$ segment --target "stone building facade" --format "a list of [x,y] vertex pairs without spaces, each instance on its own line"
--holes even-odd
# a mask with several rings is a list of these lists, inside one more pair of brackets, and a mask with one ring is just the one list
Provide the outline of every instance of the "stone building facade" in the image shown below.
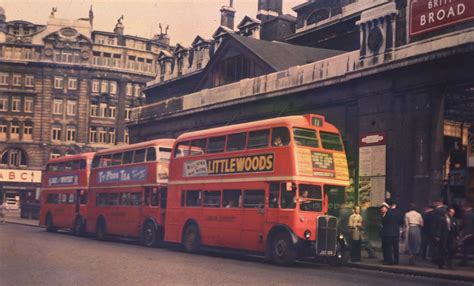
[[59,19],[54,16],[54,9],[45,25],[34,24],[26,21],[7,21],[5,11],[0,7],[0,173],[1,188],[6,196],[18,196],[24,199],[34,197],[41,178],[41,172],[50,158],[89,151],[121,144],[127,144],[129,140],[128,130],[124,125],[130,118],[131,109],[141,105],[145,99],[142,90],[146,83],[155,78],[157,59],[161,51],[171,51],[168,36],[163,34],[147,39],[124,34],[123,17],[118,20],[112,33],[93,30],[93,11],[89,11],[89,17],[75,20]]

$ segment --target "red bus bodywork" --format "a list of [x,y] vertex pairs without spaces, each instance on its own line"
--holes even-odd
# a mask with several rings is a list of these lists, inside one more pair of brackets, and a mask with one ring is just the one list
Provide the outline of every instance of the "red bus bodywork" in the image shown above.
[[[170,165],[168,205],[165,227],[165,241],[183,243],[187,250],[194,251],[200,245],[223,247],[265,253],[269,259],[273,259],[280,264],[292,263],[296,256],[336,256],[336,218],[325,215],[328,209],[327,192],[335,188],[342,192],[349,183],[347,161],[338,129],[324,120],[324,117],[316,115],[282,117],[182,134],[176,141]],[[280,133],[284,133],[287,128],[289,137],[283,146],[274,146],[272,142]],[[340,150],[331,150],[323,146],[321,139],[324,133],[327,146],[331,146],[328,142],[340,142],[335,145]],[[318,238],[318,232],[322,236],[330,232],[331,241]],[[238,140],[245,140],[245,147],[234,146]],[[309,194],[302,189],[308,189],[314,199],[302,198]],[[280,252],[284,248],[291,248],[292,252],[288,254]],[[310,206],[311,211],[303,210],[303,204]],[[313,133],[317,135],[315,139],[309,136]],[[315,146],[301,146],[297,144],[307,144]],[[262,141],[264,145],[259,145],[258,140]],[[264,137],[268,136],[266,146]],[[218,143],[223,137],[224,143]]]
[[83,233],[86,215],[87,215],[87,197],[89,181],[89,175],[91,163],[94,153],[93,152],[57,158],[49,160],[42,178],[42,186],[40,202],[40,225],[45,225],[50,232],[59,229],[69,229],[73,230],[79,235]]
[[148,231],[149,241],[144,243],[151,246],[155,244],[162,234],[166,203],[169,157],[174,139],[159,139],[140,143],[107,149],[96,152],[92,166],[90,183],[89,210],[87,218],[87,232],[96,233],[99,239],[104,239],[109,235],[136,237],[143,237],[144,231]]

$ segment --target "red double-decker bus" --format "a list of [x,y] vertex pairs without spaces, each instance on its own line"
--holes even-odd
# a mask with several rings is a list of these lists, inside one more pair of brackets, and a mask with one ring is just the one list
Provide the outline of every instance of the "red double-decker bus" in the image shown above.
[[327,215],[328,207],[328,191],[343,191],[349,183],[348,166],[340,133],[336,127],[325,121],[324,117],[316,115],[282,117],[182,134],[176,141],[170,165],[169,192],[165,229],[165,241],[182,243],[187,251],[195,252],[203,245],[236,249],[264,253],[266,258],[278,264],[287,265],[292,263],[299,257],[322,257],[326,260],[340,259],[342,255],[338,239],[336,217]]
[[84,153],[81,154],[51,159],[48,163],[42,177],[42,185],[40,201],[40,225],[46,226],[46,230],[50,232],[60,229],[66,229],[73,230],[76,235],[83,235],[85,228],[87,210],[87,200],[89,180],[89,175],[92,159],[95,153]]
[[109,236],[123,236],[137,238],[141,238],[145,245],[152,246],[163,236],[163,230],[167,196],[168,169],[173,139],[160,139],[141,143],[112,148],[96,152],[92,164],[88,210],[86,229],[91,233],[95,233],[99,240],[104,240]]

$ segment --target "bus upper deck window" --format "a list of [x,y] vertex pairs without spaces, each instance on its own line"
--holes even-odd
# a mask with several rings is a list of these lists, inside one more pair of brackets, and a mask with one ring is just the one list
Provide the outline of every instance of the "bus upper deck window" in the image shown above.
[[331,150],[342,151],[343,151],[343,145],[340,137],[339,134],[326,132],[321,131],[320,134],[323,148]]
[[95,156],[93,159],[92,164],[92,168],[96,168],[100,166],[101,156]]
[[284,127],[280,127],[276,128],[273,128],[272,131],[272,146],[278,147],[279,146],[286,146],[288,145],[290,141],[290,137],[288,128]]
[[243,132],[244,133],[240,133],[228,135],[227,146],[227,151],[233,151],[244,150],[245,148],[247,136],[247,133]]
[[220,137],[215,137],[209,138],[208,142],[207,151],[209,153],[215,153],[222,152],[224,151],[225,143],[225,136],[218,136]]
[[188,155],[189,153],[189,141],[186,141],[178,143],[175,149],[174,153],[174,157],[177,158],[184,157]]
[[80,160],[79,163],[79,169],[82,170],[86,169],[87,162],[85,161],[87,160]]
[[196,139],[198,140],[193,140],[191,141],[190,154],[192,156],[202,155],[205,153],[206,145],[206,139]]
[[123,165],[124,164],[129,164],[133,162],[133,151],[128,151],[124,152],[122,160]]
[[316,131],[316,130],[307,129],[299,128],[293,128],[294,137],[295,143],[296,145],[312,147],[319,147]]
[[138,149],[140,150],[135,150],[134,159],[134,163],[138,163],[146,161],[145,160],[145,153],[146,149]]
[[254,131],[249,132],[248,145],[248,149],[251,149],[264,148],[268,146],[269,136],[270,131],[271,130],[267,129],[266,130],[262,130]]
[[112,155],[111,165],[113,166],[120,165],[121,165],[122,161],[122,153],[116,153]]
[[156,161],[156,149],[153,147],[149,147],[151,148],[147,148],[147,150],[146,161],[149,162]]

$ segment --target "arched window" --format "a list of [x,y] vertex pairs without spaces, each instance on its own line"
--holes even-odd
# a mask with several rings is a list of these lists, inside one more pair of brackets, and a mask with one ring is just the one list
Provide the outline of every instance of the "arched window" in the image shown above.
[[329,9],[319,9],[310,14],[306,21],[306,25],[309,25],[317,23],[330,17],[330,13]]
[[25,153],[25,152],[20,149],[12,148],[6,150],[2,153],[1,160],[1,164],[4,165],[12,167],[23,167],[27,166],[27,157]]
[[69,156],[74,155],[77,153],[73,150],[67,150],[65,154],[65,156]]

